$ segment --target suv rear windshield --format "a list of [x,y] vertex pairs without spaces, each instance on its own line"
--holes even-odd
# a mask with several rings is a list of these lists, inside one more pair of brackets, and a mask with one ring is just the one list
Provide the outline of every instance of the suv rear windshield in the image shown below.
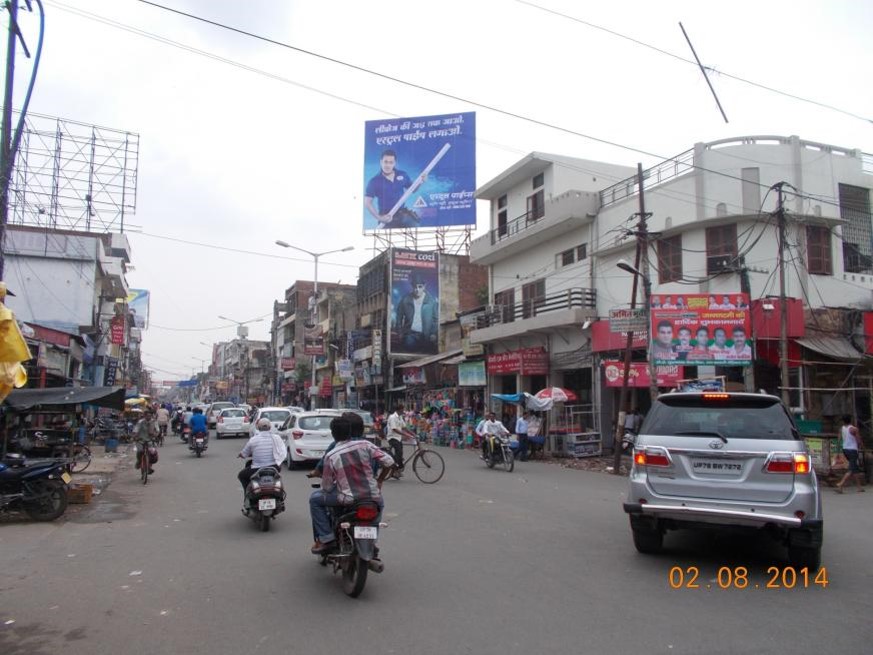
[[265,411],[260,413],[259,420],[265,418],[273,422],[284,422],[290,416],[290,412],[282,410],[271,410]]
[[786,412],[778,400],[767,397],[729,397],[725,399],[707,399],[704,394],[684,396],[662,397],[654,406],[641,427],[641,432],[645,434],[671,436],[711,436],[717,434],[729,439],[799,440],[799,436]]

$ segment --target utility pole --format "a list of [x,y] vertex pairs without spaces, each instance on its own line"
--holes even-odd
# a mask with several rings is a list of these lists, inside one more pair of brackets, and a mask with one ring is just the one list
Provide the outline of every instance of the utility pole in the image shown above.
[[0,279],[3,279],[5,257],[3,251],[9,207],[9,183],[11,179],[12,158],[11,147],[12,117],[12,110],[14,83],[14,72],[16,48],[16,40],[18,29],[17,17],[18,13],[18,2],[14,0],[5,4],[9,14],[9,21],[5,78],[5,84],[2,117],[2,126],[0,126],[0,138],[2,142],[0,146],[0,187]]
[[[739,261],[739,266],[738,271],[740,278],[740,284],[741,292],[745,294],[751,301],[751,287],[749,275],[749,270],[745,262],[745,257],[741,257]],[[743,367],[744,390],[751,393],[755,391],[754,375],[754,356],[751,364]],[[750,335],[753,345],[757,343],[754,331],[754,322],[750,321],[751,330]]]
[[[647,224],[647,215],[645,209],[644,188],[644,182],[642,164],[638,162],[638,179],[639,201],[640,222],[638,239],[642,242],[642,272],[644,287],[644,297],[649,334],[649,343],[652,339],[651,300],[651,279],[649,273],[649,236]],[[653,405],[658,395],[656,369],[650,347],[648,350],[649,373],[650,381],[649,386],[650,400]]]
[[787,336],[788,322],[785,277],[785,265],[786,223],[783,199],[783,187],[786,183],[780,182],[770,187],[777,191],[777,205],[776,214],[778,230],[778,259],[780,294],[780,350],[781,394],[782,400],[786,407],[790,407],[789,388],[788,342]]

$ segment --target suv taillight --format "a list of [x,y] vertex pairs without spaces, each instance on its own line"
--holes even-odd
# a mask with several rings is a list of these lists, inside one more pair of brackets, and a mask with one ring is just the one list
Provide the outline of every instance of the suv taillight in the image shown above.
[[634,451],[634,462],[636,466],[643,467],[669,467],[672,463],[666,450],[662,448],[652,447]]
[[809,456],[804,453],[774,453],[769,458],[765,468],[766,472],[773,473],[806,474],[810,473],[811,468]]

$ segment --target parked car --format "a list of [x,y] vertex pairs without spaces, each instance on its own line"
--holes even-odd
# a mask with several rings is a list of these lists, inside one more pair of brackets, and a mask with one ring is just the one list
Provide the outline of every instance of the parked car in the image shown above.
[[305,408],[297,406],[289,406],[286,408],[293,413],[301,413],[306,411]]
[[250,423],[248,415],[243,408],[236,407],[221,409],[216,422],[216,438],[220,439],[227,436],[243,436],[248,437],[250,434]]
[[288,446],[287,466],[290,471],[296,468],[304,462],[309,461],[316,462],[322,458],[327,448],[333,441],[330,426],[331,421],[342,414],[342,410],[320,410],[291,414],[280,431]]
[[250,435],[253,436],[257,430],[256,426],[258,421],[262,418],[267,418],[271,423],[273,431],[279,432],[283,425],[292,414],[287,408],[281,407],[265,407],[258,408],[254,416],[251,420],[250,427]]
[[629,515],[634,544],[639,553],[660,552],[666,530],[697,527],[764,530],[786,545],[791,566],[815,571],[820,566],[823,529],[821,498],[808,450],[780,399],[772,395],[741,393],[672,393],[659,396],[642,425],[635,443],[625,512]]
[[218,416],[221,410],[229,408],[235,407],[234,403],[227,401],[217,401],[208,406],[204,413],[206,414],[208,428],[215,428]]

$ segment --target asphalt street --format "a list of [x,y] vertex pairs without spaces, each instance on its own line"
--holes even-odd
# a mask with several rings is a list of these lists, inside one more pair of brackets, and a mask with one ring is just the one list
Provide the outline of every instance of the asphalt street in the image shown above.
[[[446,476],[436,485],[422,485],[409,471],[403,480],[385,483],[387,527],[379,538],[386,572],[371,575],[359,600],[344,596],[339,579],[308,553],[312,540],[307,501],[311,489],[303,471],[282,472],[288,491],[287,509],[265,534],[240,513],[242,493],[235,476],[242,461],[234,458],[245,440],[214,440],[202,459],[195,459],[177,438],[169,438],[150,484],[143,487],[134,468],[119,469],[112,484],[92,503],[49,525],[14,517],[0,518],[0,655],[98,655],[203,652],[213,655],[288,652],[314,655],[344,653],[478,654],[547,653],[873,653],[873,557],[873,493],[837,495],[825,489],[825,564],[828,587],[798,581],[793,588],[767,588],[769,567],[787,567],[784,551],[766,539],[684,532],[667,535],[665,553],[648,557],[635,552],[621,504],[627,480],[600,473],[571,470],[540,462],[520,463],[514,473],[486,469],[473,452],[440,449],[447,462]],[[739,567],[750,570],[746,589],[720,587]],[[671,588],[670,571],[690,583],[696,568],[698,588]]]

